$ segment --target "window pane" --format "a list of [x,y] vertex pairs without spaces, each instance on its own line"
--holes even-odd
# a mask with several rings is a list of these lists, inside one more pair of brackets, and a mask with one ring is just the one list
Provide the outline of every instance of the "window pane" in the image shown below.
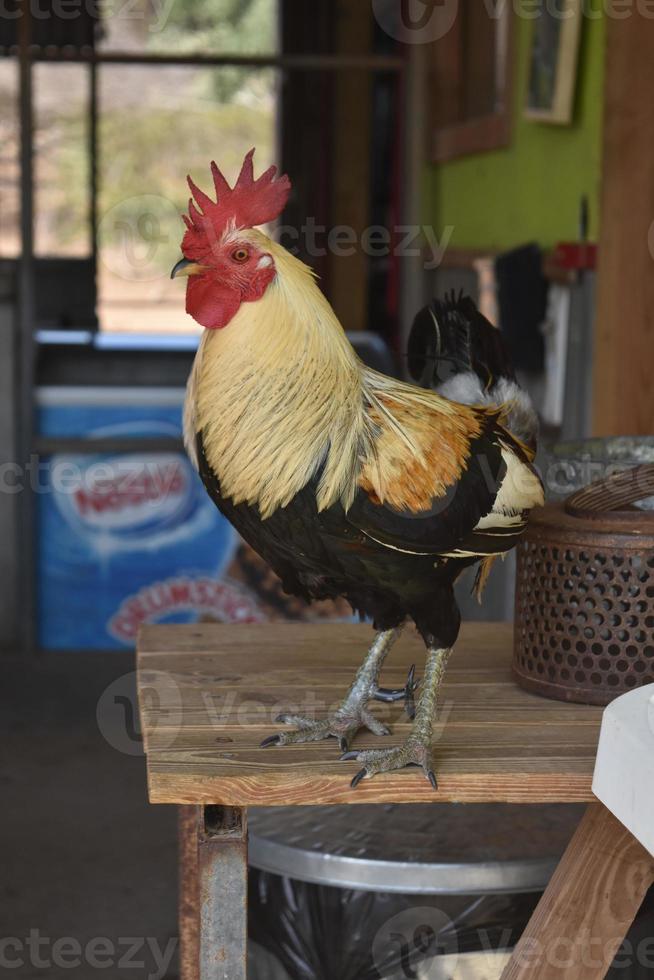
[[103,36],[98,46],[100,51],[123,52],[222,54],[270,54],[278,51],[278,0],[153,0],[148,4],[118,3],[112,13],[107,13],[103,22]]
[[186,175],[190,172],[201,187],[212,188],[209,163],[214,158],[232,183],[248,150],[256,145],[255,170],[258,174],[276,159],[276,73],[268,69],[210,69],[193,67],[112,65],[99,68],[99,251],[98,274],[100,328],[136,332],[188,332],[200,328],[184,313],[184,285],[168,276],[178,258],[184,228],[180,215],[188,206]]
[[18,113],[18,67],[16,59],[2,59],[0,63],[0,166],[1,170],[0,185],[0,257],[12,257],[20,254],[20,202],[19,179],[19,136]]
[[33,69],[34,109],[34,176],[35,254],[42,256],[88,256],[91,250],[88,128],[89,70],[85,65],[36,64]]

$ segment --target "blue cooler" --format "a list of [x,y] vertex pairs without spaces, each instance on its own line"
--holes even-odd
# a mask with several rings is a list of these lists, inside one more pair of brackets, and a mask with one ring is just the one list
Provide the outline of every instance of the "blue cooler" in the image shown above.
[[[171,451],[110,454],[58,454],[47,458],[37,494],[38,524],[38,637],[42,649],[116,649],[134,647],[139,626],[146,623],[193,622],[204,619],[226,622],[255,622],[267,619],[253,591],[226,574],[240,538],[213,505],[184,453]],[[180,437],[184,391],[180,389],[114,388],[41,388],[37,398],[37,425],[40,436],[91,438]]]

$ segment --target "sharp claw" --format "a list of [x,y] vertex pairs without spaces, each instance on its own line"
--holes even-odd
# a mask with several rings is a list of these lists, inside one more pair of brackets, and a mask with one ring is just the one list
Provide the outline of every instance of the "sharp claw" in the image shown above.
[[277,723],[285,724],[288,716],[286,714],[282,713],[282,714],[277,715],[274,720],[276,724]]
[[414,694],[418,685],[415,679],[415,664],[413,664],[409,670],[406,687],[405,711],[409,720],[414,720],[415,716],[415,701]]
[[360,755],[359,751],[354,750],[350,751],[346,751],[340,756],[339,761],[347,761],[355,759]]
[[410,668],[408,673],[406,685],[403,689],[396,689],[378,688],[373,696],[374,700],[381,701],[387,703],[393,703],[397,701],[404,700],[407,715],[412,719],[415,717],[415,708],[413,695],[418,686],[418,682],[415,679],[415,663]]
[[341,752],[347,753],[349,749],[348,739],[343,736],[339,738],[339,745]]
[[427,770],[427,776],[434,790],[438,790],[438,785],[437,780],[435,774],[432,770]]
[[352,780],[350,785],[352,789],[356,788],[362,779],[366,776],[367,772],[366,768],[363,768],[354,776]]
[[395,690],[395,689],[378,688],[373,695],[373,700],[375,700],[386,703],[393,703],[402,700],[406,695],[406,689]]
[[280,735],[272,735],[266,738],[260,743],[260,747],[263,748],[271,746],[281,742]]

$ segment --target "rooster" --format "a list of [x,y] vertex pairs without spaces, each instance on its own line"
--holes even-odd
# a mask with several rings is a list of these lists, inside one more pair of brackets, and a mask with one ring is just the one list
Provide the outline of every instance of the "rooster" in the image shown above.
[[[263,745],[301,743],[336,737],[346,758],[362,764],[352,782],[415,764],[437,786],[432,753],[432,729],[442,679],[461,624],[452,586],[465,568],[480,561],[479,590],[494,557],[511,549],[524,529],[527,511],[542,503],[542,484],[532,465],[537,418],[508,368],[500,379],[492,373],[499,358],[499,335],[468,300],[454,298],[421,311],[415,328],[434,335],[434,362],[450,364],[451,374],[439,392],[404,383],[367,368],[358,358],[309,268],[259,229],[282,213],[291,184],[272,167],[255,180],[250,150],[232,188],[214,162],[211,164],[216,201],[188,178],[191,194],[180,259],[171,276],[187,276],[186,311],[205,328],[188,383],[184,417],[185,445],[210,496],[241,536],[274,568],[286,591],[307,600],[345,597],[356,612],[372,621],[376,634],[360,668],[338,708],[322,720],[287,714],[276,719],[286,728],[264,740]],[[415,707],[413,670],[403,690],[389,691],[378,686],[384,660],[408,619],[412,619],[426,646],[426,665]],[[390,733],[369,709],[371,700],[406,700],[413,725],[405,744],[375,751],[351,751],[352,739],[361,728],[382,736]]]

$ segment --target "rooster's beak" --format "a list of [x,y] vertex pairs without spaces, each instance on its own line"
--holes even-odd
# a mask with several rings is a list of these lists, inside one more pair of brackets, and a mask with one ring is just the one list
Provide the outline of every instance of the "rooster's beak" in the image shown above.
[[173,267],[171,274],[171,279],[182,276],[189,276],[203,272],[205,267],[190,260],[183,258]]

